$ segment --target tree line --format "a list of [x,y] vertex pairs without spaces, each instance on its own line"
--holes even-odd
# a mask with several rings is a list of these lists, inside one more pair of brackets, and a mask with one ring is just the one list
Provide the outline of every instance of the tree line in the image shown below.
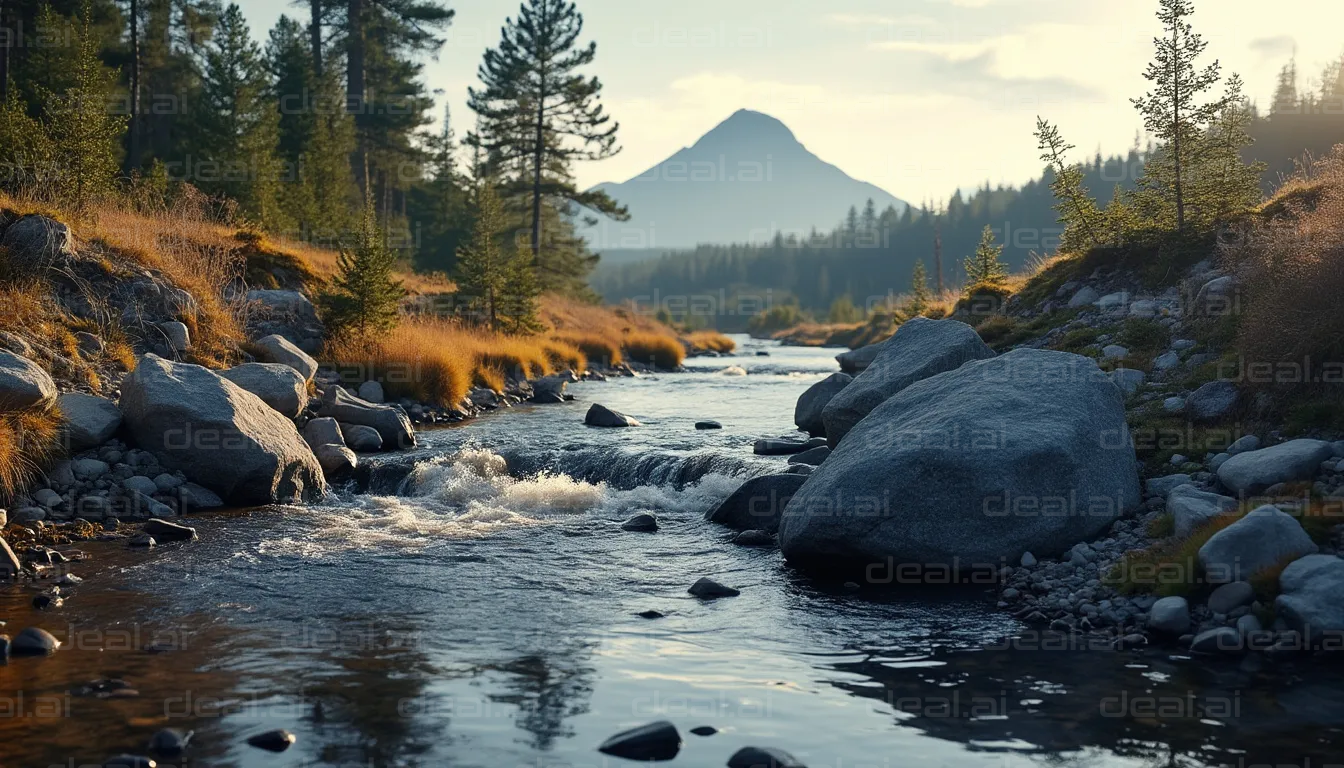
[[501,331],[532,328],[531,298],[544,289],[585,294],[587,274],[598,261],[573,230],[577,205],[619,219],[627,214],[608,196],[576,190],[572,164],[618,153],[617,124],[602,109],[600,80],[586,73],[595,60],[596,44],[582,42],[583,17],[569,0],[525,0],[503,26],[499,44],[486,52],[469,99],[476,123],[460,141],[446,109],[434,133],[434,99],[423,78],[423,61],[438,50],[455,13],[440,0],[304,0],[300,17],[283,16],[258,45],[238,5],[206,0],[0,0],[0,189],[47,199],[76,210],[105,203],[163,209],[183,194],[202,192],[231,223],[347,252],[343,270],[368,269],[388,276],[375,286],[359,275],[343,274],[344,311],[382,301],[349,327],[385,326],[398,293],[384,264],[448,274],[459,281],[458,310]]

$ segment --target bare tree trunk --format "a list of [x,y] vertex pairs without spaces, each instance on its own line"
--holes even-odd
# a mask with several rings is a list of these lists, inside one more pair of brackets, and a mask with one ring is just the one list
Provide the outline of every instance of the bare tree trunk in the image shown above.
[[131,54],[130,81],[130,113],[128,131],[128,152],[125,163],[125,171],[128,173],[138,165],[140,156],[141,130],[140,102],[142,73],[139,40],[139,0],[130,0],[130,9],[129,30]]
[[311,54],[313,62],[314,74],[319,81],[322,77],[323,71],[321,20],[322,11],[321,0],[310,0],[310,36]]
[[347,61],[347,109],[353,116],[355,127],[355,149],[352,155],[352,168],[361,197],[367,200],[369,194],[367,153],[364,144],[363,128],[366,121],[363,116],[366,109],[365,56],[365,44],[363,22],[363,0],[348,0]]
[[534,265],[540,266],[541,230],[542,167],[543,163],[544,118],[545,94],[542,90],[539,99],[535,129],[535,144],[533,158],[532,223],[531,234]]

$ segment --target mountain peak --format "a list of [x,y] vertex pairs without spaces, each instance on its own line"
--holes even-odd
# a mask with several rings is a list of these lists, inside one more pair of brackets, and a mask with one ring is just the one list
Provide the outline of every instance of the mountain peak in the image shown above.
[[797,144],[798,140],[790,129],[779,119],[764,113],[747,109],[739,109],[708,132],[696,143],[696,147],[718,144],[735,144],[746,141],[758,144],[762,142],[782,144]]

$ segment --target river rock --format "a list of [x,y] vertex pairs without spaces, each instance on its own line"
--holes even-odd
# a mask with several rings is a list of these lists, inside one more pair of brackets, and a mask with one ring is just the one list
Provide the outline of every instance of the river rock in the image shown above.
[[653,514],[647,513],[638,513],[629,518],[620,525],[623,530],[634,532],[656,532],[658,528],[658,523],[657,519]]
[[122,481],[123,488],[130,492],[137,492],[147,496],[151,496],[158,492],[158,487],[151,478],[137,475],[128,478]]
[[0,243],[8,252],[7,259],[8,267],[13,276],[24,278],[40,277],[52,266],[58,262],[71,257],[75,254],[75,241],[71,229],[60,221],[38,214],[31,214],[22,217],[6,228]]
[[166,728],[158,730],[151,736],[148,746],[150,751],[167,756],[177,755],[183,752],[188,745],[193,734],[189,731],[185,732],[171,728]]
[[221,376],[247,391],[256,395],[265,403],[289,419],[297,418],[302,412],[308,401],[307,384],[300,373],[290,366],[276,363],[247,363],[220,372]]
[[727,764],[729,768],[807,768],[804,764],[788,752],[776,748],[748,746],[740,749],[730,757]]
[[330,387],[324,394],[318,415],[331,417],[340,422],[371,427],[379,432],[384,450],[405,450],[417,446],[415,432],[407,415],[399,407],[369,403],[350,394],[340,387]]
[[707,577],[703,577],[698,580],[688,589],[688,593],[699,598],[711,599],[741,595],[739,590],[721,584],[714,580]]
[[664,761],[673,759],[679,752],[682,742],[679,732],[670,721],[657,721],[613,735],[601,744],[597,749],[602,753],[637,761]]
[[790,500],[809,478],[794,473],[756,477],[745,482],[726,499],[706,515],[707,520],[738,530],[760,529],[772,533],[778,530],[780,517]]
[[616,428],[640,426],[639,422],[633,418],[597,403],[593,403],[585,416],[585,424],[589,426],[607,428]]
[[223,500],[215,493],[204,487],[192,482],[185,482],[178,490],[182,512],[196,511],[219,508],[225,505]]
[[1288,565],[1280,575],[1279,583],[1280,593],[1275,602],[1276,615],[1283,618],[1290,628],[1297,631],[1312,645],[1319,644],[1327,635],[1333,637],[1333,645],[1338,649],[1340,637],[1344,635],[1344,560],[1332,555],[1312,554],[1301,558]]
[[358,465],[358,458],[354,452],[344,445],[324,444],[312,449],[322,469],[325,477],[329,479],[342,478],[354,472]]
[[833,373],[825,379],[812,385],[799,398],[796,404],[794,418],[796,426],[801,430],[813,436],[825,436],[825,427],[823,419],[823,410],[828,403],[854,379],[848,373]]
[[895,334],[880,345],[881,350],[860,375],[833,396],[823,409],[825,435],[833,449],[863,419],[886,400],[916,382],[941,373],[954,370],[970,361],[992,358],[995,354],[969,325],[953,320],[933,320],[918,316],[902,324]]
[[188,541],[197,539],[196,528],[161,519],[151,519],[142,526],[142,530],[160,541]]
[[102,445],[112,438],[122,421],[122,415],[114,402],[105,398],[81,393],[67,393],[59,396],[57,403],[65,423],[65,431],[70,451],[79,451]]
[[804,464],[816,466],[822,464],[832,451],[831,447],[823,445],[790,456],[787,461],[791,464]]
[[837,355],[836,359],[843,373],[853,376],[857,375],[867,368],[882,349],[882,343],[866,346]]
[[77,479],[85,481],[95,481],[105,475],[111,470],[107,463],[97,459],[88,458],[74,460],[71,465],[74,474]]
[[251,746],[273,752],[282,752],[286,750],[296,742],[296,736],[284,729],[274,729],[248,738],[247,743]]
[[1206,383],[1199,387],[1186,399],[1185,408],[1188,416],[1193,420],[1199,422],[1215,421],[1231,416],[1238,403],[1240,395],[1239,391],[1233,382],[1219,380]]
[[159,324],[159,328],[170,350],[177,352],[188,351],[191,347],[190,331],[188,327],[180,321],[167,321]]
[[1127,396],[1134,395],[1146,381],[1146,373],[1140,370],[1125,368],[1118,368],[1110,374],[1112,380],[1119,389]]
[[318,446],[327,444],[346,445],[343,431],[336,419],[328,417],[311,418],[305,425],[302,432],[303,439],[314,449]]
[[123,381],[120,405],[126,424],[138,444],[166,463],[182,471],[188,479],[210,489],[232,504],[242,506],[275,503],[294,503],[319,499],[324,495],[324,479],[317,460],[292,423],[256,396],[201,366],[166,361],[153,355],[146,355]]
[[1223,626],[1210,629],[1200,633],[1192,640],[1190,648],[1192,653],[1211,655],[1215,654],[1238,655],[1246,650],[1241,632],[1232,627]]
[[58,393],[55,383],[47,372],[31,360],[7,351],[0,351],[0,411],[11,411],[48,408],[56,402]]
[[798,440],[794,440],[770,438],[762,438],[754,442],[753,451],[754,455],[769,456],[780,456],[797,454],[810,449],[808,443]]
[[1236,454],[1222,463],[1218,468],[1217,475],[1222,484],[1237,494],[1254,494],[1279,483],[1311,479],[1319,468],[1321,463],[1332,456],[1331,444],[1325,441],[1306,439],[1297,439],[1267,448]]
[[309,355],[282,336],[273,334],[260,339],[256,343],[257,355],[265,362],[287,365],[301,374],[306,382],[311,381],[319,368],[318,363]]
[[137,517],[166,518],[176,516],[175,510],[148,495],[135,491],[127,491],[125,511],[126,516]]
[[870,413],[811,476],[789,503],[780,522],[780,542],[785,556],[798,564],[854,568],[875,562],[965,567],[1018,560],[1025,551],[1051,556],[1096,536],[1140,501],[1137,469],[1121,394],[1092,359],[1067,353],[1022,348],[911,384]]
[[1254,589],[1247,581],[1233,581],[1217,587],[1210,595],[1207,604],[1210,611],[1216,614],[1228,614],[1240,607],[1250,605],[1255,599]]
[[775,545],[775,539],[769,532],[762,530],[746,530],[739,533],[732,539],[732,543],[740,546],[753,547],[767,547]]
[[701,421],[697,421],[694,426],[696,430],[718,430],[724,428],[720,422],[711,420],[703,420]]
[[1150,609],[1147,624],[1147,628],[1152,631],[1172,636],[1180,636],[1189,631],[1191,624],[1191,617],[1188,603],[1185,598],[1177,596],[1171,596],[1158,599]]
[[358,388],[358,394],[359,398],[373,404],[385,404],[385,398],[384,388],[380,382],[369,380],[361,383]]
[[382,437],[375,428],[353,424],[343,423],[339,425],[346,446],[357,452],[376,452],[382,449]]
[[50,633],[40,628],[34,627],[26,627],[15,636],[11,644],[11,654],[16,655],[47,655],[53,653],[61,646],[61,642]]
[[1258,508],[1212,536],[1197,552],[1207,583],[1218,584],[1249,579],[1253,575],[1286,559],[1299,557],[1317,552],[1317,547],[1296,519],[1270,504]]
[[556,404],[565,402],[565,392],[567,385],[571,381],[571,377],[566,375],[552,375],[538,379],[532,383],[533,394],[531,398],[532,402],[544,404]]
[[1238,506],[1238,501],[1233,498],[1199,490],[1191,484],[1176,486],[1167,496],[1167,511],[1173,516],[1175,535],[1179,538],[1186,538],[1198,527],[1217,516],[1234,512]]

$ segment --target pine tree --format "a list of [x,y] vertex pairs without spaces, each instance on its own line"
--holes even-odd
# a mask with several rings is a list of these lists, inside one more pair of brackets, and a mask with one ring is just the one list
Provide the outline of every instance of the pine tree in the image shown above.
[[1239,76],[1233,75],[1228,79],[1223,108],[1200,138],[1200,152],[1197,168],[1190,185],[1190,206],[1196,221],[1202,227],[1207,228],[1252,208],[1261,200],[1260,178],[1266,167],[1264,163],[1247,164],[1242,160],[1243,150],[1254,142],[1249,132],[1254,120],[1251,106],[1242,94],[1242,83]]
[[930,291],[928,287],[926,269],[923,260],[917,260],[912,270],[911,281],[911,298],[908,304],[908,309],[911,315],[918,315],[923,313],[929,306],[931,299]]
[[982,232],[981,239],[974,255],[965,259],[963,264],[967,277],[967,287],[969,291],[988,286],[1000,286],[1007,277],[1007,270],[1001,259],[1003,245],[995,245],[995,236],[991,227],[987,225]]
[[407,293],[402,283],[395,279],[396,255],[387,245],[384,234],[379,228],[371,205],[366,205],[361,218],[357,241],[354,248],[340,252],[338,263],[339,271],[333,282],[333,291],[321,297],[323,319],[335,334],[366,342],[396,327],[399,321],[398,306]]
[[543,266],[543,201],[549,197],[561,201],[561,208],[574,203],[619,220],[628,219],[628,212],[601,191],[579,192],[574,185],[571,166],[574,161],[607,159],[617,153],[617,123],[612,122],[600,103],[602,84],[596,77],[586,78],[579,71],[595,60],[596,43],[576,47],[584,19],[568,0],[525,0],[516,19],[507,19],[498,48],[487,50],[478,72],[483,88],[469,90],[469,105],[480,118],[480,128],[473,138],[485,151],[494,170],[515,172],[514,191],[525,190],[530,209],[530,243],[536,266]]
[[1280,71],[1271,107],[1271,116],[1289,114],[1298,114],[1300,110],[1300,100],[1297,84],[1298,78],[1295,58],[1289,61]]
[[1155,56],[1143,75],[1154,86],[1144,97],[1131,100],[1143,116],[1147,131],[1158,139],[1162,146],[1151,160],[1141,185],[1150,209],[1171,207],[1176,231],[1185,231],[1187,186],[1198,156],[1198,146],[1203,129],[1222,111],[1224,99],[1207,100],[1207,94],[1220,80],[1220,68],[1217,60],[1200,69],[1196,63],[1208,45],[1186,20],[1194,12],[1193,0],[1160,0],[1160,9],[1157,15],[1165,31],[1164,37],[1154,38]]
[[415,256],[417,268],[426,271],[452,272],[458,248],[469,235],[470,202],[456,160],[458,144],[452,125],[450,110],[446,106],[440,134],[427,140],[430,162],[428,178],[412,192],[410,200],[411,219],[422,228],[423,237]]
[[115,84],[115,74],[107,71],[98,57],[99,42],[90,25],[91,4],[86,0],[82,9],[71,86],[61,95],[45,94],[49,105],[46,121],[55,150],[55,164],[60,181],[55,194],[66,199],[74,208],[81,208],[112,193],[120,167],[120,141],[126,126],[124,117],[112,113],[109,106]]
[[516,255],[505,253],[499,242],[505,226],[502,206],[493,184],[488,180],[477,181],[476,208],[470,243],[457,252],[456,274],[460,299],[466,309],[492,330],[500,330],[506,322],[506,296],[510,280],[517,278]]
[[1038,116],[1036,134],[1042,159],[1055,174],[1050,186],[1057,201],[1055,208],[1059,213],[1059,220],[1064,228],[1058,249],[1063,252],[1081,252],[1102,244],[1102,214],[1083,183],[1084,172],[1081,166],[1068,164],[1064,156],[1075,147],[1064,140],[1057,127]]
[[200,183],[205,191],[236,201],[244,215],[262,227],[275,228],[281,226],[284,220],[279,205],[281,166],[276,154],[279,116],[269,95],[270,86],[261,49],[251,39],[247,24],[238,5],[230,4],[220,18],[205,55],[203,91],[195,128],[197,147],[203,162],[200,168]]

